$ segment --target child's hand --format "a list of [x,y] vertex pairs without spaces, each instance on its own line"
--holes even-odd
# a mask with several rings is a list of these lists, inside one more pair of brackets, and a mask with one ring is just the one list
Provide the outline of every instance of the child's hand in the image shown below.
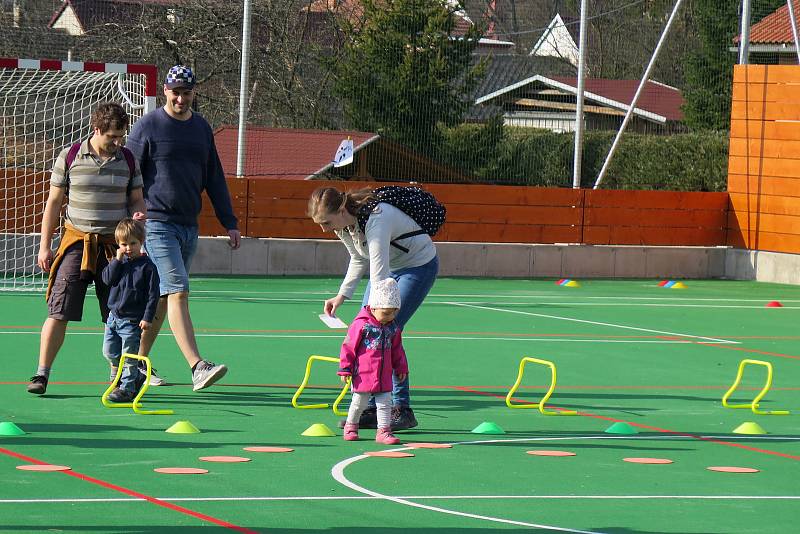
[[404,381],[407,377],[408,376],[407,373],[396,373],[397,378],[399,382],[400,382]]
[[145,331],[149,329],[152,323],[144,320],[141,320],[139,324],[140,329],[143,331]]
[[121,262],[125,254],[121,248],[118,248],[116,254],[116,259]]
[[346,384],[347,382],[351,377],[350,375],[340,375],[340,379],[343,384]]

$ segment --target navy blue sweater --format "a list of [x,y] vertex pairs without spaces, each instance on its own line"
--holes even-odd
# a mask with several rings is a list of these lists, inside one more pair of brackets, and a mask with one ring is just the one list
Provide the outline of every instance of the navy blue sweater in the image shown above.
[[155,264],[145,254],[135,259],[124,258],[120,262],[114,257],[103,270],[101,276],[104,283],[110,287],[110,292],[108,304],[110,310],[117,318],[128,319],[138,322],[142,320],[152,323],[160,296],[159,283],[159,278]]
[[189,226],[197,226],[197,220],[202,204],[201,194],[204,189],[210,198],[217,217],[226,229],[237,229],[237,219],[234,214],[222,166],[216,148],[211,127],[201,115],[193,113],[190,119],[183,121],[171,118],[162,107],[147,114],[132,127],[126,143],[140,164],[144,185],[144,195],[149,218]]

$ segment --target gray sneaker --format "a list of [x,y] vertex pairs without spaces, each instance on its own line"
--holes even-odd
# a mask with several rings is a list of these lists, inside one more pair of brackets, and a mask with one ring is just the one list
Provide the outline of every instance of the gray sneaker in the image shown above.
[[[167,385],[166,379],[158,374],[156,368],[151,367],[151,374],[149,382],[149,386],[162,386]],[[140,361],[138,365],[141,373],[146,374],[146,365],[144,362]]]
[[215,364],[209,361],[201,360],[197,365],[192,375],[193,391],[199,391],[212,385],[226,374],[227,370],[226,366],[222,364]]

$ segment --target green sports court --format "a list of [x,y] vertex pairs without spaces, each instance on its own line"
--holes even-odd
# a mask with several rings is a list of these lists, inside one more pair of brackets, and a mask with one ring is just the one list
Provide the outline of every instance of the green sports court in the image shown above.
[[[0,384],[0,422],[25,434],[0,436],[0,532],[429,532],[508,531],[639,533],[784,533],[796,530],[800,450],[797,327],[800,287],[756,282],[684,280],[685,289],[661,287],[658,280],[578,280],[579,287],[564,287],[552,280],[442,278],[404,331],[418,428],[397,433],[405,445],[376,446],[372,430],[361,430],[361,442],[344,442],[332,409],[296,409],[290,404],[311,354],[336,356],[345,331],[328,329],[318,318],[323,300],[337,290],[339,277],[200,277],[192,280],[192,312],[202,354],[231,368],[227,376],[213,388],[193,393],[181,353],[165,329],[155,347],[152,361],[170,385],[149,388],[143,399],[146,409],[173,409],[174,415],[136,415],[129,409],[106,409],[99,400],[107,385],[107,364],[101,355],[102,327],[90,297],[83,322],[71,324],[45,396],[28,395],[24,386],[35,368],[44,303],[41,293],[1,293],[4,372]],[[547,404],[547,411],[575,410],[576,416],[544,415],[535,409],[509,409],[505,400],[524,356],[553,361],[558,384]],[[720,399],[733,384],[742,359],[765,361],[773,366],[773,383],[757,409],[790,411],[790,415],[757,415],[750,408],[726,409]],[[299,404],[332,403],[340,388],[333,363],[316,362]],[[528,363],[512,404],[536,404],[551,384],[547,367]],[[731,394],[730,403],[749,404],[766,385],[766,366],[746,365],[741,385]],[[25,463],[69,466],[69,471],[33,472],[16,469]],[[186,434],[164,432],[177,421],[189,421],[201,432]],[[208,473],[175,475],[153,471],[165,467],[201,468]],[[302,436],[313,424],[325,424],[336,437]],[[414,454],[400,458],[369,457],[363,454],[381,449]],[[251,461],[213,464],[200,457],[237,456]],[[757,423],[765,434],[733,433],[742,423]],[[244,451],[245,447],[285,447],[292,452],[276,453]],[[348,322],[358,310],[355,301],[344,304],[340,316]],[[471,432],[484,423],[494,423],[497,434]],[[408,448],[405,443],[446,444],[449,448]],[[709,467],[750,468],[744,473],[711,471]],[[629,458],[654,458],[666,463],[631,463]],[[606,433],[615,422],[631,433]]]

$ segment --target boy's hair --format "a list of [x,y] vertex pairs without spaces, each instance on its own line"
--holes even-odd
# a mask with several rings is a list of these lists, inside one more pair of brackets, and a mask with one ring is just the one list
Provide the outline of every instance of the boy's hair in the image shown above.
[[145,228],[142,222],[129,218],[124,218],[117,224],[115,231],[115,238],[117,242],[126,241],[132,237],[133,237],[143,243],[145,239]]
[[113,102],[105,102],[98,105],[91,115],[91,127],[98,130],[102,133],[112,130],[126,130],[129,124],[129,117],[126,111],[120,104]]

